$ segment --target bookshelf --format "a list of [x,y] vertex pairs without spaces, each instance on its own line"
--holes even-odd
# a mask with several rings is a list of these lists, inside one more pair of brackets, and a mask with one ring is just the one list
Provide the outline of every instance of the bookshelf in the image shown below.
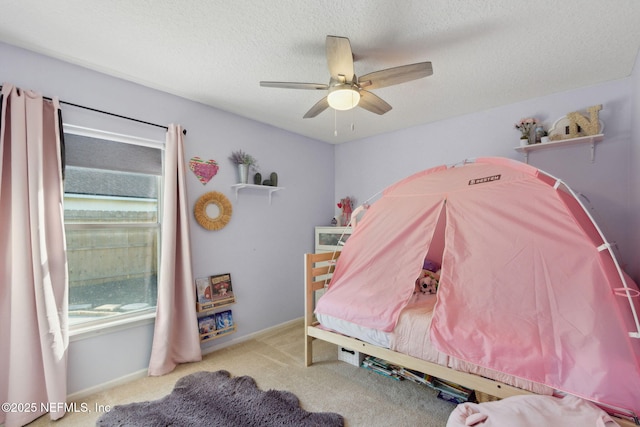
[[207,342],[218,339],[236,332],[236,326],[230,306],[236,302],[233,290],[230,273],[225,273],[196,279],[196,308],[199,334],[201,343]]

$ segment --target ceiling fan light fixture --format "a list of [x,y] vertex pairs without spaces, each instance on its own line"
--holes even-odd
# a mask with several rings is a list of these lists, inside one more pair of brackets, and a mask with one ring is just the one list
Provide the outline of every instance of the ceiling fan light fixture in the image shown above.
[[342,111],[351,109],[356,107],[360,100],[360,94],[358,90],[351,86],[338,85],[331,89],[327,97],[327,101],[330,107],[336,110],[340,110]]
[[432,62],[423,62],[404,65],[372,72],[359,77],[354,72],[354,58],[348,38],[328,35],[326,39],[326,51],[327,63],[330,75],[329,84],[268,81],[261,81],[259,86],[291,89],[328,90],[327,95],[315,103],[304,115],[304,119],[316,117],[328,108],[345,111],[353,109],[357,106],[378,115],[384,115],[392,109],[391,105],[370,91],[371,90],[399,84],[429,76],[433,74]]

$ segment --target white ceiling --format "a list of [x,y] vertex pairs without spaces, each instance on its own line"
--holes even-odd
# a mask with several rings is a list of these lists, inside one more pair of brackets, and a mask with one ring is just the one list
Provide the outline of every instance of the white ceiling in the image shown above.
[[[196,0],[184,1],[162,0],[0,0],[0,40],[5,42],[135,82],[316,139],[339,143],[483,110],[509,103],[630,76],[640,44],[640,0],[405,0],[354,0],[348,1],[310,0]],[[259,87],[259,80],[330,83],[325,54],[325,35],[349,37],[355,58],[356,75],[416,62],[432,61],[434,73],[431,77],[372,91],[394,107],[382,117],[359,108],[335,114],[330,108],[312,120],[301,118],[326,92]],[[336,122],[338,135],[333,135]]]

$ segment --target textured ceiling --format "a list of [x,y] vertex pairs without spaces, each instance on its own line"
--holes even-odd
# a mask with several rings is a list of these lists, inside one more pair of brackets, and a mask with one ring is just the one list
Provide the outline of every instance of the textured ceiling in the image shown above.
[[[540,0],[535,2],[519,0],[418,0],[393,2],[386,0],[319,1],[303,0],[228,1],[208,0],[174,1],[170,0],[0,0],[0,40],[5,42],[135,82],[316,139],[338,143],[405,128],[549,94],[630,76],[640,43],[640,0]],[[329,83],[324,44],[326,35],[349,37],[355,58],[356,75],[416,62],[432,61],[434,73],[431,77],[372,91],[394,107],[382,117],[361,109],[335,113],[330,108],[314,119],[302,119],[305,112],[324,96],[326,92],[259,87],[259,80]]]

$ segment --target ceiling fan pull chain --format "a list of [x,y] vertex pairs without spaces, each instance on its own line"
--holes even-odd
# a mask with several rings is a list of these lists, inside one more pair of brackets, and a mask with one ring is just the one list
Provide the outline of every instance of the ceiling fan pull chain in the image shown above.
[[354,109],[352,109],[351,112],[351,131],[353,132],[355,131],[354,118]]

